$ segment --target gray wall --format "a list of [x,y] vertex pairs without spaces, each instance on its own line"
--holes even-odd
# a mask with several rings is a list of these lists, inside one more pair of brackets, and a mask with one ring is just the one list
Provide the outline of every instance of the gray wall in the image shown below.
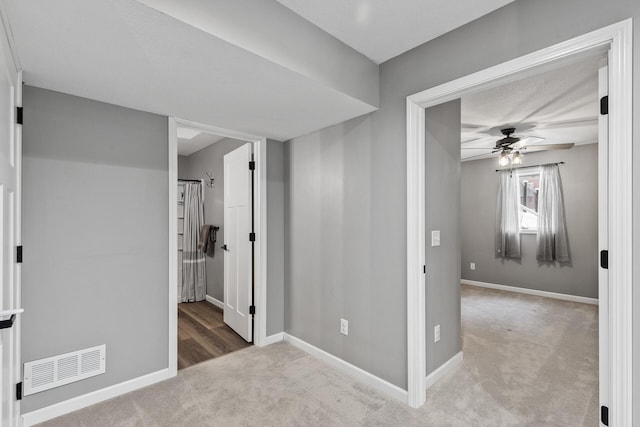
[[[381,69],[380,111],[290,141],[288,149],[290,176],[287,241],[289,255],[285,299],[285,329],[303,339],[401,387],[406,385],[406,96],[523,55],[630,17],[640,21],[640,2],[625,0],[602,1],[594,0],[518,0],[496,11],[382,64]],[[634,105],[640,105],[640,31],[634,31]],[[348,313],[354,333],[349,337],[337,337],[339,312]],[[640,212],[640,173],[634,176],[634,217]],[[640,354],[640,314],[634,318],[634,354]],[[640,226],[633,230],[634,250],[640,251]],[[640,115],[634,115],[634,143],[638,144]],[[634,368],[636,390],[640,390],[640,361]],[[353,276],[321,267],[339,268],[343,264]],[[453,325],[442,325],[444,333],[456,333]],[[640,292],[634,292],[634,307],[640,307]],[[635,163],[640,164],[640,149],[632,152]],[[640,261],[634,265],[634,274],[640,274]],[[635,416],[640,419],[640,407]]]
[[[461,350],[460,327],[460,255],[461,251],[460,228],[460,184],[461,104],[460,99],[426,109],[425,114],[425,132],[426,180],[425,186],[426,204],[425,208],[426,276],[426,364],[427,374],[432,372]],[[440,246],[431,246],[431,233],[439,229],[441,240]],[[434,326],[441,325],[441,340],[434,344]]]
[[22,411],[26,412],[166,368],[168,364],[168,265],[168,222],[167,121],[164,117],[41,89],[24,86],[24,102],[23,239],[25,254],[22,281],[22,296],[25,313],[22,319],[22,355],[25,362],[106,343],[107,369],[106,374],[26,397],[22,402]]
[[[462,166],[462,216],[461,220],[462,238],[462,277],[466,279],[594,298],[598,298],[598,148],[597,143],[575,147],[569,150],[540,152],[525,154],[526,164],[540,164],[567,161],[560,167],[571,259],[571,263],[538,263],[536,259],[536,234],[521,234],[521,247],[522,255],[520,260],[503,260],[494,256],[495,211],[498,183],[495,159],[464,162]],[[469,269],[469,262],[476,262],[476,271]]]
[[267,324],[266,328],[267,336],[284,331],[284,268],[285,264],[284,255],[284,182],[285,178],[284,163],[284,143],[268,139],[267,144],[267,297]]
[[205,223],[220,227],[217,234],[217,241],[215,245],[210,246],[206,258],[206,271],[207,279],[206,294],[220,301],[224,301],[224,257],[220,246],[224,244],[224,175],[223,171],[224,161],[224,155],[247,143],[247,142],[229,138],[225,138],[180,160],[179,155],[179,162],[178,177],[182,179],[207,179],[206,171],[214,177],[214,184],[212,188],[205,186],[204,195]]

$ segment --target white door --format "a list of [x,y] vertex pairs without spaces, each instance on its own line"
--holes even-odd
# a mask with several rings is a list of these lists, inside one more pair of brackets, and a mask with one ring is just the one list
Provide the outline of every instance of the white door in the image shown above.
[[2,278],[2,291],[0,295],[0,321],[15,320],[12,326],[2,321],[4,328],[0,330],[0,354],[2,370],[0,388],[1,405],[0,416],[2,426],[14,426],[19,424],[20,412],[15,393],[20,374],[20,365],[19,318],[16,314],[20,305],[20,269],[17,260],[17,247],[21,241],[20,230],[21,182],[21,128],[16,121],[16,106],[21,106],[22,85],[21,73],[17,71],[6,40],[4,29],[0,23],[0,183],[0,214],[2,218],[1,239],[0,274]]
[[[600,407],[609,407],[610,372],[609,367],[609,352],[611,347],[609,343],[609,291],[608,270],[600,265],[598,278],[599,318],[599,391]],[[598,160],[598,243],[600,255],[602,250],[608,250],[608,210],[609,206],[608,199],[608,115],[600,114],[598,124],[599,135]],[[608,95],[608,66],[602,66],[599,71],[599,100]],[[604,425],[600,417],[600,425]]]
[[224,156],[224,310],[224,321],[235,331],[247,341],[252,341],[252,316],[250,312],[250,307],[253,303],[252,287],[253,269],[252,243],[249,236],[252,231],[252,174],[249,166],[251,159],[251,144],[247,144],[229,153]]

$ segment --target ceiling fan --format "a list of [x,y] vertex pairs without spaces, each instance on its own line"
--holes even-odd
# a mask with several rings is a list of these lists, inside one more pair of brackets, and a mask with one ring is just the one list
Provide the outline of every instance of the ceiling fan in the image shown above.
[[[499,163],[502,166],[506,166],[510,163],[517,165],[522,163],[522,152],[529,152],[568,149],[576,145],[573,143],[549,144],[532,143],[531,140],[545,140],[545,138],[534,136],[524,136],[514,135],[516,131],[516,127],[507,127],[499,129],[504,138],[496,140],[494,147],[462,147],[463,150],[475,149],[476,150],[490,150],[490,153],[484,153],[466,158],[466,160],[495,153],[500,152]],[[468,142],[474,141],[470,139]]]

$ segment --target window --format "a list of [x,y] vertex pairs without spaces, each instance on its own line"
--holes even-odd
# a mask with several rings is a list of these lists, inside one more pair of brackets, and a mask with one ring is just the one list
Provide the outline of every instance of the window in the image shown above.
[[538,207],[538,200],[540,177],[539,168],[518,170],[518,180],[519,186],[518,190],[520,203],[519,204],[519,220],[521,233],[537,233]]

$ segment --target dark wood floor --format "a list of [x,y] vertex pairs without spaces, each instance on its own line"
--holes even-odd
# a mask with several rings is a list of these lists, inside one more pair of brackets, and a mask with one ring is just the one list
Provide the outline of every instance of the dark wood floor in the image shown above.
[[252,344],[247,342],[223,322],[223,311],[209,302],[203,301],[202,302],[178,304],[178,369],[182,369],[213,358],[247,347]]

